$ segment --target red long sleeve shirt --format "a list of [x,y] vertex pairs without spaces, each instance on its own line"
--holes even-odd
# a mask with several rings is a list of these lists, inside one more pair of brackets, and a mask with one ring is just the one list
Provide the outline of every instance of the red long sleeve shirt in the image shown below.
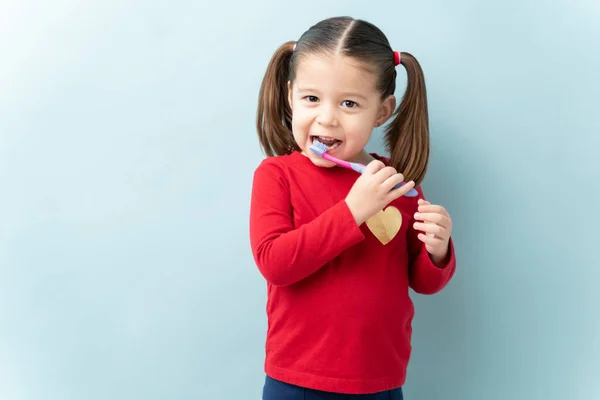
[[344,200],[359,175],[354,171],[336,167],[326,168],[316,167],[305,155],[295,152],[288,156],[270,157],[262,161],[254,173],[250,217],[250,239],[253,255],[259,270],[266,280],[268,297],[266,310],[268,319],[266,346],[265,373],[275,379],[312,389],[353,394],[373,393],[403,386],[411,351],[411,326],[414,310],[409,294],[409,286],[418,293],[432,294],[441,290],[453,276],[456,264],[452,240],[446,265],[439,267],[434,265],[413,227],[418,198],[424,198],[419,187],[419,197],[402,197],[389,204],[401,211],[402,224],[398,233],[390,243],[383,245],[371,232],[366,224],[357,225]]

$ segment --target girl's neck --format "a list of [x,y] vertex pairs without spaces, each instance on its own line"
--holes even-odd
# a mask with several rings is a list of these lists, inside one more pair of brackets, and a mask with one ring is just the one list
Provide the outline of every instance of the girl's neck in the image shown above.
[[362,164],[365,165],[369,164],[372,161],[376,159],[364,149],[363,150],[350,160],[347,161],[353,162],[357,162]]

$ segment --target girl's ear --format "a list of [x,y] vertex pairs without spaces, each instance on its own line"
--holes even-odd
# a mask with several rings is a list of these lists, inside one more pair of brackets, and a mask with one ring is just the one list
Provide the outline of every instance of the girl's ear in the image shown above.
[[288,102],[290,106],[291,109],[293,109],[292,102],[292,89],[291,82],[289,81],[287,82],[288,98]]
[[378,116],[376,120],[376,127],[383,125],[392,115],[396,107],[396,99],[394,95],[390,95],[382,102],[380,106],[380,110]]

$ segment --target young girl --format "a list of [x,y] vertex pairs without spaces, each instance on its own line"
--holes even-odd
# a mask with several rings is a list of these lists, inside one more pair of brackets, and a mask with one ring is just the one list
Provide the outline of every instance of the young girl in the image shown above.
[[[361,395],[361,399],[401,399],[411,350],[411,324],[414,309],[409,296],[409,287],[418,293],[433,294],[444,288],[454,274],[455,266],[451,219],[445,208],[425,202],[420,186],[427,168],[429,152],[428,114],[424,78],[418,62],[411,54],[394,52],[384,34],[369,22],[347,18],[331,18],[314,25],[296,42],[285,43],[276,51],[269,64],[260,91],[257,127],[261,145],[268,157],[259,165],[254,174],[250,215],[250,240],[254,259],[268,286],[268,322],[263,399],[343,399]],[[309,150],[315,139],[327,145],[329,154],[344,160],[361,163],[367,166],[363,174],[337,166]],[[387,158],[363,150],[374,129],[393,117],[385,132],[385,141],[391,156]],[[406,93],[396,113],[395,82],[397,65],[405,66],[408,78]],[[406,196],[413,187],[418,196]]]

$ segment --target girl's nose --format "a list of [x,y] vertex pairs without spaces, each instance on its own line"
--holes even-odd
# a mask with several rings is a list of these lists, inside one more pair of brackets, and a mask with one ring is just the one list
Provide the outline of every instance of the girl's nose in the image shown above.
[[337,126],[338,122],[336,113],[331,106],[324,106],[320,107],[318,116],[317,117],[317,122],[322,125],[327,126]]

